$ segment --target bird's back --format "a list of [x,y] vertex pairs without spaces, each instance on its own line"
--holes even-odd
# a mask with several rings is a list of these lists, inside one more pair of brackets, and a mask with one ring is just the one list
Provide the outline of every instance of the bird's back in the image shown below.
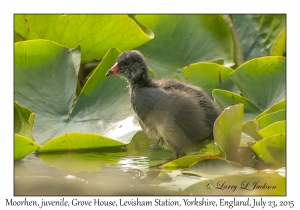
[[[213,103],[201,89],[172,80],[159,80],[154,82],[152,86],[148,87],[132,87],[131,92],[131,100],[133,107],[139,118],[140,123],[143,129],[150,138],[163,146],[170,145],[177,153],[198,144],[203,140],[212,137],[213,122],[219,114],[219,110],[215,107]],[[213,112],[210,114],[205,112]]]

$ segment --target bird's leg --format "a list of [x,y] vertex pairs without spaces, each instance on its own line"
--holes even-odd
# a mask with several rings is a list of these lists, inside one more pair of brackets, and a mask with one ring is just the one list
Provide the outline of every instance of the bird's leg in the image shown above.
[[181,148],[174,146],[173,145],[173,150],[175,158],[176,159],[177,159],[186,155],[186,154],[184,151],[183,152]]

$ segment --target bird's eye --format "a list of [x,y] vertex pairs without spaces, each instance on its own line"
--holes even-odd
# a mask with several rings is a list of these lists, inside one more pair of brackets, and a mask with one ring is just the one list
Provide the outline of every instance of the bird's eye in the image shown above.
[[129,59],[125,59],[124,62],[125,65],[129,65],[130,64],[130,60]]

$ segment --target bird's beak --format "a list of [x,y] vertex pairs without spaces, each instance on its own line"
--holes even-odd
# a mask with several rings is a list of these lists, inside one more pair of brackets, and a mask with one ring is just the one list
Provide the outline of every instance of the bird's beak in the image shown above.
[[118,62],[117,62],[111,67],[112,68],[108,70],[106,74],[106,76],[110,76],[116,74],[118,74],[119,69],[118,64]]

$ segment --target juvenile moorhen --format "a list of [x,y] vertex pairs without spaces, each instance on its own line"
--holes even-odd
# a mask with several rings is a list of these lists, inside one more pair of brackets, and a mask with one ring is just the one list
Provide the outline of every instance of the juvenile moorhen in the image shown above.
[[139,51],[134,50],[121,53],[113,66],[105,75],[108,76],[117,74],[124,77],[128,80],[130,97],[131,103],[134,110],[138,117],[139,122],[143,130],[149,138],[156,142],[159,146],[167,147],[171,146],[174,152],[176,159],[185,155],[185,151],[190,148],[197,145],[202,141],[206,139],[213,138],[213,126],[216,119],[220,115],[220,110],[216,107],[214,103],[202,89],[198,87],[190,85],[174,80],[165,79],[161,80],[153,80],[150,78],[145,59]]

